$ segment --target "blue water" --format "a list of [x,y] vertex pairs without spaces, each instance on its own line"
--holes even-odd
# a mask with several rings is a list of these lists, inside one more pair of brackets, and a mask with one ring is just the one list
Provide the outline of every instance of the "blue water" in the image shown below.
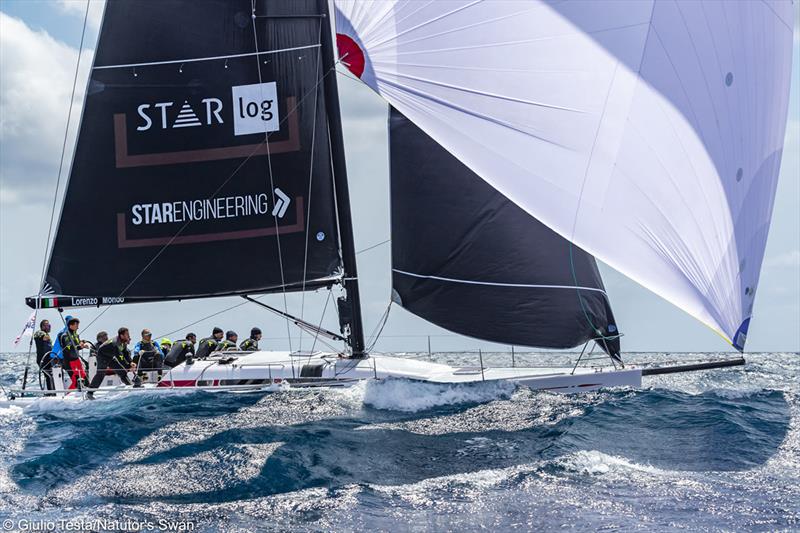
[[[643,390],[617,390],[573,396],[537,393],[497,384],[450,387],[398,381],[366,384],[347,390],[290,391],[268,394],[190,393],[167,397],[147,394],[131,398],[88,402],[68,407],[48,399],[27,408],[0,408],[0,520],[108,519],[156,523],[160,519],[188,521],[198,530],[424,531],[429,530],[674,530],[800,530],[800,358],[797,354],[751,354],[746,367],[645,379]],[[21,355],[6,354],[0,363],[0,383],[13,385],[25,360]],[[629,360],[695,359],[699,354],[631,354]],[[439,361],[471,363],[472,355],[444,354],[433,356]],[[557,360],[565,356],[518,355],[518,361]]]

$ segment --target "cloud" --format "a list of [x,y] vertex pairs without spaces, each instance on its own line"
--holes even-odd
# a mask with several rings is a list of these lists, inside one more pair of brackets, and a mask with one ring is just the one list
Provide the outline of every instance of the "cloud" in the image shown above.
[[[75,49],[54,39],[45,31],[34,31],[21,20],[0,12],[0,203],[23,201],[49,201],[52,197],[52,186],[56,182],[78,53]],[[85,85],[91,62],[92,50],[84,50],[73,103],[71,134],[68,140],[65,168],[66,175],[74,141],[74,135],[80,115]]]
[[67,14],[78,17],[82,20],[86,15],[87,3],[89,10],[87,20],[87,26],[91,29],[98,29],[101,22],[105,3],[105,0],[59,0],[58,5],[61,10]]

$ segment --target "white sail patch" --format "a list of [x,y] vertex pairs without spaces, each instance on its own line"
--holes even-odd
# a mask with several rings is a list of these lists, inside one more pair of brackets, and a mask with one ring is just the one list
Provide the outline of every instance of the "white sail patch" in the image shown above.
[[280,129],[277,101],[277,85],[274,81],[265,83],[254,84],[232,87],[232,91],[234,123],[234,132],[235,136],[260,133],[264,134]]
[[203,125],[200,120],[190,105],[187,99],[184,103],[171,128],[195,127]]

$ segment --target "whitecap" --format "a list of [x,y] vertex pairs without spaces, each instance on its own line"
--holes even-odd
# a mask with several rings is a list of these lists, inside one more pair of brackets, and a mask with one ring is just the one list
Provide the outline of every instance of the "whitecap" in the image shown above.
[[494,400],[510,398],[516,388],[513,383],[497,381],[468,384],[446,384],[426,383],[402,379],[387,379],[380,381],[369,381],[363,387],[363,403],[377,409],[407,412],[417,412],[441,406],[468,403],[480,403]]

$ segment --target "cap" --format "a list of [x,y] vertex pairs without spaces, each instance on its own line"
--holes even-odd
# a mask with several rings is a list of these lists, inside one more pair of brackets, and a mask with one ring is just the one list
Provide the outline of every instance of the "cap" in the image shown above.
[[196,334],[192,332],[190,332],[186,334],[185,338],[187,339],[191,337],[192,337],[196,338]]
[[79,323],[80,321],[78,318],[70,316],[67,320],[67,325],[71,325],[73,323]]
[[223,331],[222,329],[218,327],[214,327],[212,333],[213,334],[215,335],[219,333],[223,333]]
[[257,335],[262,334],[262,331],[257,327],[253,327],[250,333],[251,337],[253,337]]
[[163,345],[166,344],[172,345],[172,341],[168,338],[166,337],[162,337],[159,342]]
[[236,336],[238,337],[237,333],[235,331],[231,330],[230,330],[226,332],[226,338],[230,338]]

